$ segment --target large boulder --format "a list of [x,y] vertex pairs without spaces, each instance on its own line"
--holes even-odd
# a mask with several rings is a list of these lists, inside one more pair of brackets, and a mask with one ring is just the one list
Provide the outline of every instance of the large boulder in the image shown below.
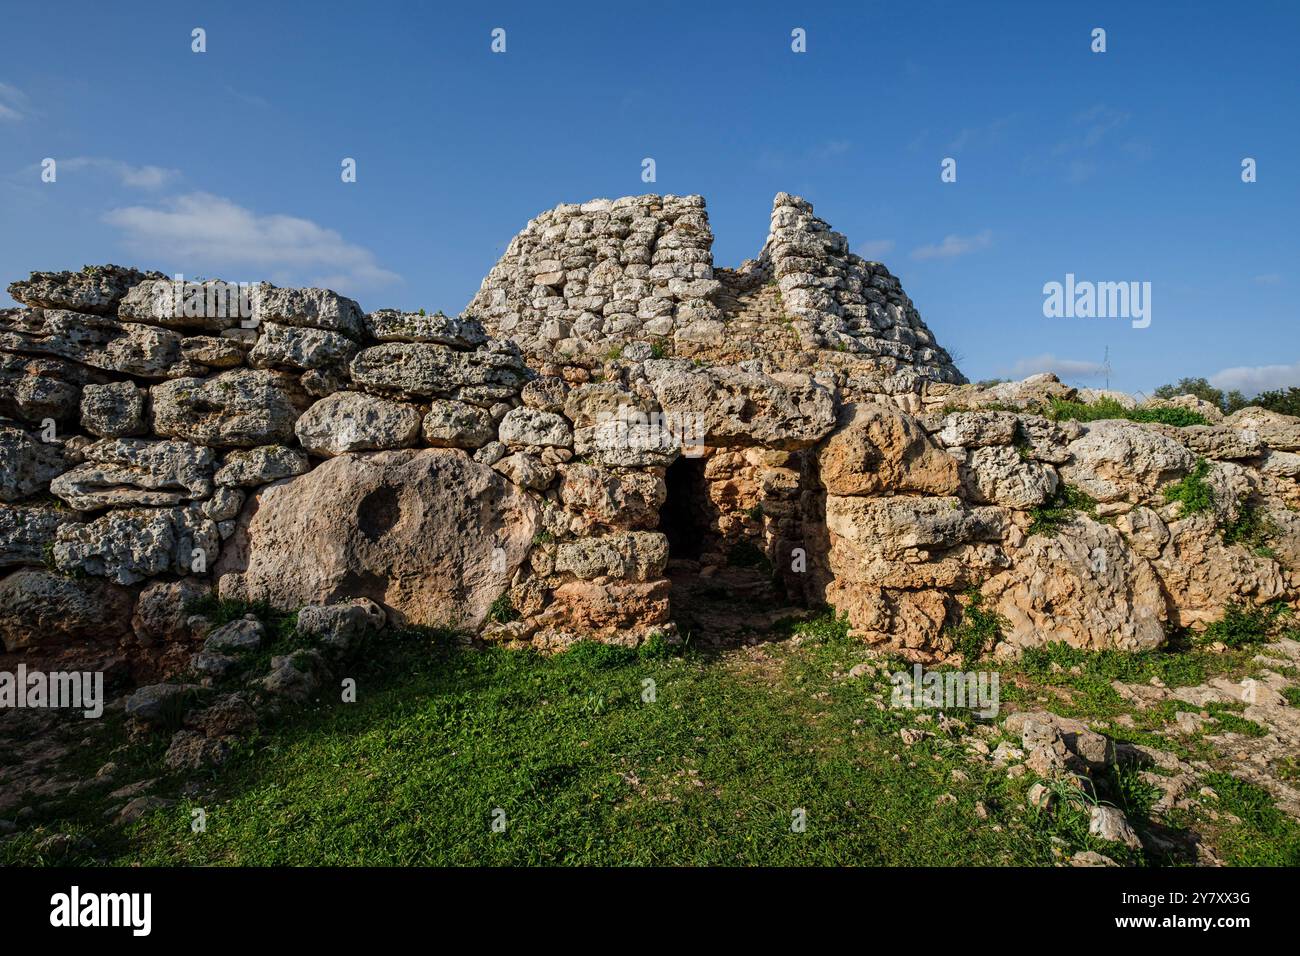
[[501,476],[457,450],[425,449],[334,457],[305,475],[265,488],[246,511],[217,568],[220,596],[252,601],[265,600],[285,610],[367,597],[385,607],[395,624],[479,626],[530,548],[539,519],[536,504]]
[[240,369],[226,372],[209,379],[181,378],[151,387],[154,431],[161,435],[180,438],[211,446],[249,447],[293,440],[295,422],[306,406],[305,397],[296,388],[292,378],[264,370]]
[[1053,536],[1033,535],[1015,555],[1014,566],[986,582],[982,589],[990,607],[1005,618],[1009,626],[1001,636],[1008,650],[1059,642],[1090,650],[1110,649],[1136,651],[1153,649],[1163,643],[1167,616],[1165,597],[1152,564],[1129,548],[1120,532],[1109,526],[1078,515]]
[[472,351],[457,350],[444,345],[426,342],[389,342],[363,349],[351,360],[350,373],[353,381],[362,386],[404,397],[461,397],[504,398],[515,395],[525,380],[527,373],[521,356],[510,343],[493,342]]
[[55,358],[35,358],[0,352],[0,416],[9,416],[37,425],[49,418],[61,423],[75,421],[81,386],[86,384],[95,373],[76,364]]
[[69,510],[38,505],[27,506],[0,504],[0,568],[23,565],[43,565],[48,558],[47,552],[52,549],[57,529],[62,524],[75,518]]
[[1218,516],[1212,513],[1200,513],[1168,523],[1169,540],[1154,566],[1170,599],[1171,618],[1177,626],[1200,627],[1220,618],[1229,604],[1265,604],[1285,596],[1286,588],[1281,569],[1273,558],[1255,554],[1243,546],[1224,544]]
[[893,407],[879,404],[847,405],[841,413],[841,425],[817,453],[821,480],[828,494],[842,496],[872,495],[881,493],[946,495],[956,492],[960,485],[957,460],[933,443],[913,418]]
[[261,327],[257,343],[248,355],[248,364],[256,368],[276,368],[292,370],[344,368],[358,349],[356,343],[344,334],[319,329],[294,327],[266,321]]
[[384,309],[365,316],[365,325],[372,338],[380,342],[422,342],[439,344],[462,349],[474,349],[488,341],[484,328],[478,320],[468,316],[450,317],[439,312],[432,315]]
[[1248,440],[1260,442],[1275,450],[1289,452],[1300,451],[1300,418],[1274,412],[1255,406],[1250,406],[1242,409],[1227,417],[1223,424],[1229,428],[1245,432]]
[[12,502],[33,495],[69,467],[62,444],[44,442],[0,418],[0,501]]
[[235,449],[226,454],[220,467],[214,475],[214,481],[218,486],[253,487],[305,473],[310,467],[307,455],[300,450],[281,445],[265,445],[247,449]]
[[146,403],[147,393],[130,382],[113,382],[102,384],[88,384],[82,392],[80,402],[80,416],[83,429],[100,438],[118,438],[139,435],[147,431],[146,416]]
[[340,333],[359,342],[365,336],[365,327],[363,313],[355,301],[328,290],[309,288],[279,288],[263,284],[258,286],[253,297],[254,322],[258,324],[269,322],[301,328],[311,328]]

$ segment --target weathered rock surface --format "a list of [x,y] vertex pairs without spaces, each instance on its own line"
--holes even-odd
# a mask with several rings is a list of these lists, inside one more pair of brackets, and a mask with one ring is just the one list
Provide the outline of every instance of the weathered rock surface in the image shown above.
[[841,496],[873,495],[883,493],[948,495],[959,489],[958,462],[935,445],[913,419],[892,407],[874,404],[848,405],[841,414],[841,425],[821,447],[818,459],[821,481],[829,494]]
[[282,442],[294,438],[294,424],[307,404],[290,381],[263,370],[232,370],[209,379],[181,378],[151,387],[153,428],[159,434],[217,447],[248,447]]
[[989,604],[1010,623],[1002,637],[1010,650],[1057,641],[1087,649],[1151,650],[1164,642],[1167,611],[1159,580],[1149,561],[1127,548],[1122,535],[1112,527],[1077,515],[1054,536],[1033,535],[1016,555],[1014,567],[990,579],[981,589]]
[[265,445],[244,450],[240,449],[228,452],[214,476],[214,482],[220,486],[253,487],[305,473],[310,467],[307,455],[296,449],[278,445]]
[[361,457],[347,455],[328,460],[304,476],[263,489],[217,567],[222,597],[269,601],[285,610],[366,596],[384,607],[397,623],[479,625],[524,558],[537,528],[537,506],[496,473],[454,450],[431,449],[420,451],[389,451]]
[[80,419],[83,429],[100,438],[120,438],[143,434],[147,430],[146,415],[146,392],[129,382],[114,382],[102,384],[88,384],[81,393],[80,404]]
[[110,315],[117,310],[118,304],[133,286],[148,279],[160,277],[159,272],[143,273],[133,269],[109,264],[102,266],[87,266],[78,272],[33,272],[28,280],[15,281],[9,285],[8,292],[17,301],[34,308],[64,309],[77,312]]
[[461,351],[433,343],[394,342],[369,347],[358,353],[351,362],[350,373],[353,381],[362,386],[406,397],[466,397],[466,394],[505,397],[514,394],[526,378],[524,363],[516,350],[493,343],[473,351]]
[[1062,466],[1061,474],[1065,481],[1100,502],[1163,503],[1163,499],[1157,492],[1162,485],[1181,477],[1195,465],[1195,456],[1180,443],[1142,425],[1122,420],[1103,420],[1085,425],[1085,435],[1068,445],[1073,462]]
[[220,552],[220,540],[215,524],[193,506],[169,508],[145,508],[114,510],[88,523],[67,523],[59,527],[53,553],[56,564],[61,570],[107,577],[121,584],[130,584],[164,573],[188,575],[200,558],[205,569],[210,568]]
[[386,309],[371,313],[365,317],[366,329],[371,337],[380,342],[416,342],[433,343],[461,349],[474,349],[486,343],[487,337],[481,323],[475,319],[467,317],[450,317],[440,313],[428,315]]
[[192,499],[205,497],[212,492],[212,473],[215,455],[212,449],[182,441],[147,441],[139,439],[107,439],[89,446],[85,451],[86,462],[58,476],[50,484],[51,493],[63,499],[74,509],[88,511],[106,507],[175,505]]
[[397,449],[412,446],[419,435],[422,417],[420,412],[413,406],[357,392],[336,392],[311,406],[295,423],[295,432],[302,447],[312,454],[321,457],[329,457],[349,452],[383,449]]
[[103,581],[77,580],[42,569],[30,568],[17,570],[0,581],[0,629],[4,650],[10,652],[38,646],[79,641],[98,643],[127,635],[133,599],[130,592]]
[[482,447],[495,438],[497,433],[497,424],[487,410],[462,402],[444,399],[434,399],[423,420],[422,431],[425,442],[432,447],[440,447],[474,449]]

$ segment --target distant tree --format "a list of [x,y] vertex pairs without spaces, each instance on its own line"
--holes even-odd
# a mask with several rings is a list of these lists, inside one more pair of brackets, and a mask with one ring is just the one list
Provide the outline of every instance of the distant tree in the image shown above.
[[1249,399],[1240,390],[1223,391],[1214,387],[1203,377],[1186,377],[1179,380],[1177,384],[1168,384],[1158,387],[1153,394],[1155,398],[1170,399],[1180,395],[1189,394],[1217,406],[1227,415],[1249,406],[1257,406],[1281,413],[1300,417],[1300,387],[1267,391]]
[[1272,390],[1261,393],[1251,400],[1248,404],[1262,407],[1268,410],[1288,415],[1300,417],[1300,387],[1292,387],[1285,389]]

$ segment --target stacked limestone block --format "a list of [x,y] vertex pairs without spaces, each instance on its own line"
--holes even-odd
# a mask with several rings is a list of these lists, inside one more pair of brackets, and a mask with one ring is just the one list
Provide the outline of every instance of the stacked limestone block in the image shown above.
[[481,317],[493,333],[513,338],[529,356],[554,355],[568,361],[599,359],[619,344],[636,341],[668,343],[678,329],[718,314],[710,299],[720,287],[713,275],[712,236],[702,196],[647,195],[560,205],[536,217],[512,241],[501,259],[491,270],[467,310]]
[[782,193],[775,198],[770,234],[759,256],[735,270],[714,269],[710,226],[702,197],[645,196],[563,205],[537,216],[513,241],[468,307],[496,334],[515,339],[530,359],[591,367],[630,348],[632,358],[671,355],[714,366],[756,361],[768,370],[833,369],[854,396],[912,396],[931,387],[965,382],[946,352],[939,347],[895,277],[881,264],[868,262],[849,252],[847,239],[814,215],[808,201]]

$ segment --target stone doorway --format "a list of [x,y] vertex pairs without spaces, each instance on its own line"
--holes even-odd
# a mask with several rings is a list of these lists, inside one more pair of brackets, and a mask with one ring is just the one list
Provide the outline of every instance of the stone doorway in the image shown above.
[[660,510],[660,528],[668,539],[669,555],[666,574],[671,583],[671,615],[683,636],[690,634],[692,642],[709,645],[729,645],[760,637],[776,620],[803,611],[801,597],[792,597],[775,564],[789,547],[790,507],[797,507],[798,495],[774,497],[753,449],[708,448],[702,457],[677,459],[665,472],[666,498]]

